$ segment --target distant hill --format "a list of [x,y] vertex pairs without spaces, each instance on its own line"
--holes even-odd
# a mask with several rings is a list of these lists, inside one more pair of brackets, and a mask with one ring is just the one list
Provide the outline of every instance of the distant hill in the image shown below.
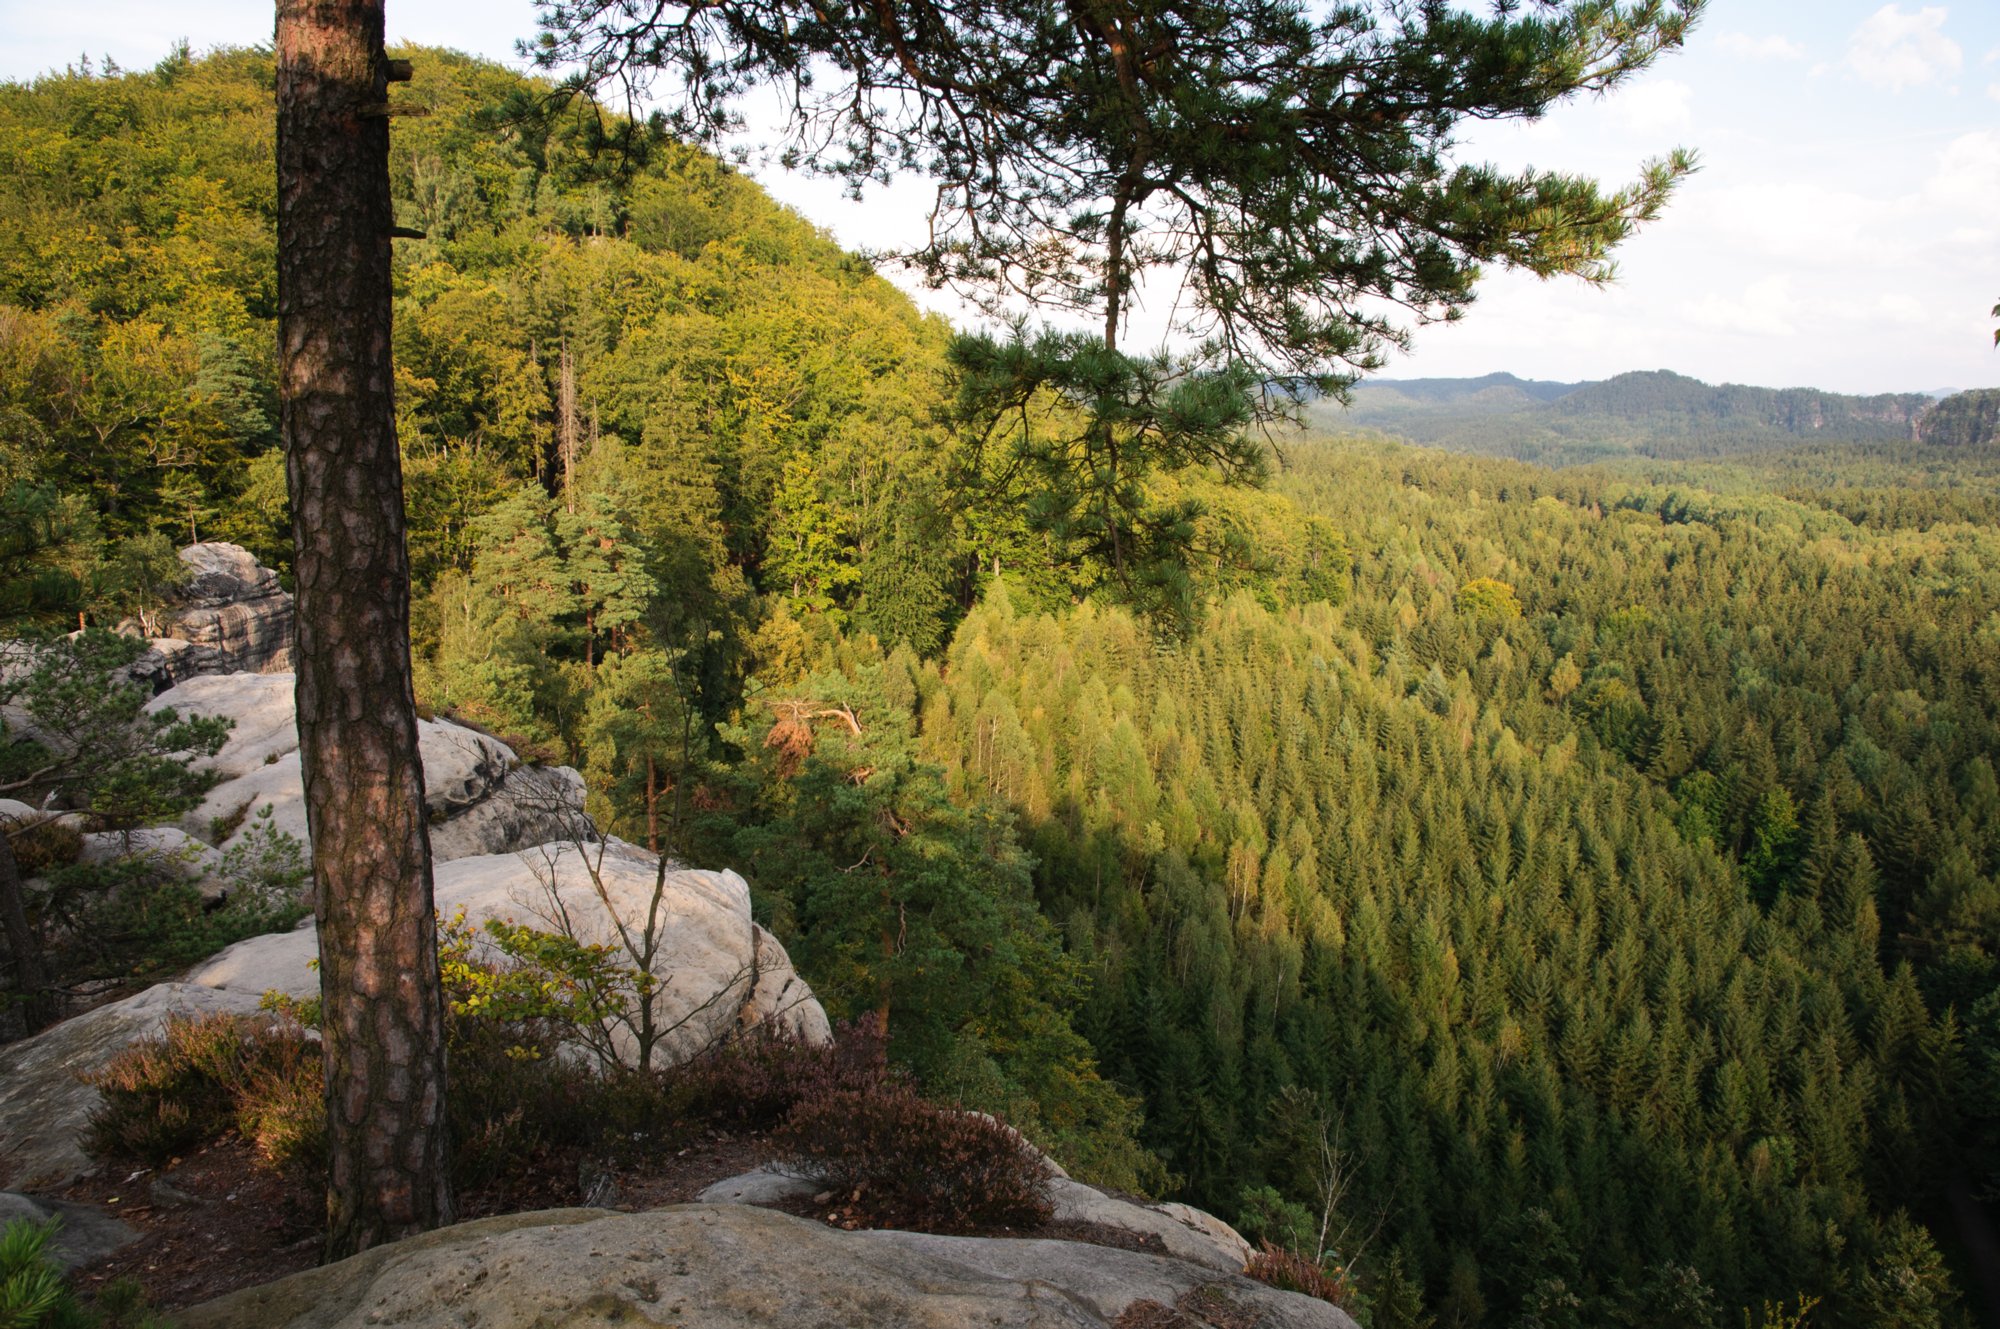
[[1500,372],[1469,379],[1435,378],[1376,382],[1366,385],[1368,391],[1386,398],[1393,395],[1415,403],[1445,404],[1475,401],[1491,405],[1509,402],[1529,403],[1550,401],[1574,392],[1585,384],[1521,379],[1510,373]]
[[1919,436],[1923,442],[1942,447],[1970,447],[1993,443],[2000,438],[2000,388],[1957,393],[1939,402],[1923,417],[1919,427]]
[[1632,454],[1674,458],[1718,457],[1806,440],[1856,443],[1907,442],[1921,438],[1919,423],[1932,409],[1944,410],[1929,394],[1846,395],[1809,388],[1774,389],[1731,384],[1717,386],[1667,371],[1644,371],[1583,384],[1525,380],[1505,372],[1467,379],[1379,380],[1358,385],[1346,410],[1326,402],[1314,408],[1315,422],[1329,428],[1367,427],[1422,443],[1562,465]]

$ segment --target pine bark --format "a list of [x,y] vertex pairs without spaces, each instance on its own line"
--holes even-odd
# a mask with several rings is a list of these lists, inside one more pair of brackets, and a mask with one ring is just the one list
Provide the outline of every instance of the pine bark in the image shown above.
[[23,883],[8,835],[0,829],[0,925],[13,956],[19,1011],[26,1032],[33,1033],[53,1022],[58,1011],[46,969],[41,942],[28,917]]
[[445,1142],[443,1003],[436,950],[431,865],[409,655],[409,584],[400,460],[394,430],[391,351],[391,205],[387,165],[389,64],[384,53],[382,0],[277,0],[280,413],[294,523],[297,643],[297,711],[320,943],[329,1162],[327,1255],[335,1258],[451,1221]]

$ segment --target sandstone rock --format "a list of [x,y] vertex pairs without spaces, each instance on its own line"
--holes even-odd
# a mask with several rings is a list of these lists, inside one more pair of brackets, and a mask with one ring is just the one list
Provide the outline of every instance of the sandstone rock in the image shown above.
[[276,572],[259,564],[252,554],[235,544],[211,542],[193,545],[178,552],[192,579],[177,594],[178,605],[165,616],[165,636],[185,640],[215,652],[215,672],[265,673],[290,669],[293,632],[293,597],[280,587]]
[[706,1329],[818,1329],[822,1326],[1108,1326],[1137,1302],[1170,1305],[1199,1290],[1236,1325],[1281,1329],[1355,1329],[1351,1318],[1325,1303],[1167,1257],[1067,1242],[960,1238],[894,1231],[841,1232],[770,1210],[738,1205],[687,1205],[629,1215],[590,1210],[555,1210],[483,1220],[448,1228],[213,1301],[176,1315],[183,1329],[353,1329],[381,1323],[428,1329],[477,1324],[483,1329],[573,1329],[608,1324],[699,1325]]
[[181,826],[192,833],[214,837],[218,845],[226,849],[259,823],[267,824],[272,831],[293,836],[309,858],[310,842],[304,797],[300,754],[295,749],[281,755],[272,763],[215,786],[194,809],[182,817]]
[[258,994],[171,982],[73,1018],[29,1038],[0,1047],[0,1182],[24,1191],[59,1187],[90,1167],[78,1141],[99,1099],[98,1091],[78,1078],[101,1069],[130,1042],[157,1033],[171,1015],[199,1016],[215,1012],[249,1014],[257,1011]]
[[[434,860],[441,862],[470,857],[513,852],[532,845],[555,842],[589,843],[597,839],[595,829],[583,812],[585,788],[581,775],[572,768],[517,766],[506,772],[484,797],[432,826],[430,837]],[[425,757],[427,780],[432,758],[426,748]]]
[[[1241,1273],[1253,1252],[1248,1242],[1227,1223],[1204,1211],[1179,1203],[1146,1205],[1120,1199],[1062,1175],[1050,1180],[1050,1196],[1055,1220],[1093,1223],[1159,1239],[1170,1256],[1227,1273]],[[814,1193],[815,1183],[788,1174],[780,1164],[769,1164],[709,1186],[697,1198],[704,1203],[731,1203],[770,1207]]]
[[264,675],[209,675],[187,680],[151,701],[146,709],[153,711],[171,707],[181,714],[220,716],[231,720],[233,726],[221,751],[207,763],[228,780],[242,777],[297,749],[293,675],[286,673]]
[[[709,872],[669,867],[662,878],[657,972],[668,980],[654,998],[655,1019],[664,1030],[657,1053],[665,1064],[675,1064],[734,1031],[771,1020],[815,1042],[831,1036],[825,1012],[792,967],[780,943],[751,920],[747,886],[734,872]],[[635,934],[643,928],[652,900],[658,860],[616,841],[600,845],[545,845],[519,855],[485,855],[439,864],[435,880],[436,906],[447,918],[462,910],[471,924],[498,917],[550,929],[560,913],[583,942],[618,944],[620,924]],[[317,954],[317,936],[308,923],[295,932],[254,937],[234,944],[189,975],[190,983],[251,995],[274,989],[302,997],[318,992],[318,976],[308,965]],[[623,1030],[615,1040],[621,1059],[633,1060],[637,1043]]]
[[1178,1223],[1198,1236],[1214,1243],[1226,1258],[1235,1261],[1234,1268],[1241,1269],[1247,1267],[1254,1252],[1249,1242],[1231,1225],[1210,1213],[1179,1202],[1164,1202],[1143,1207]]
[[44,1255],[59,1269],[66,1270],[98,1262],[138,1238],[140,1234],[130,1226],[95,1207],[56,1200],[41,1200],[17,1193],[0,1191],[0,1228],[18,1219],[39,1224],[54,1218],[60,1221],[57,1229],[44,1248]]
[[791,1200],[809,1198],[819,1189],[818,1183],[787,1173],[774,1164],[767,1164],[744,1174],[715,1183],[703,1190],[696,1199],[703,1204],[738,1204],[773,1207]]
[[[148,692],[156,695],[178,684],[200,676],[224,672],[224,659],[221,652],[210,646],[171,637],[149,638],[147,649],[120,671],[129,680],[140,684]],[[139,630],[136,625],[129,625],[134,635]]]
[[[573,769],[524,767],[509,746],[490,736],[443,719],[425,719],[418,724],[435,861],[518,850],[551,840],[590,840],[595,834],[583,812],[584,783]],[[225,777],[181,823],[186,830],[202,836],[219,824],[230,828],[220,842],[226,847],[253,825],[252,816],[269,806],[271,827],[308,843],[291,673],[237,674],[191,678],[153,699],[150,708],[172,707],[183,713],[229,717],[234,723],[230,738],[211,764]]]

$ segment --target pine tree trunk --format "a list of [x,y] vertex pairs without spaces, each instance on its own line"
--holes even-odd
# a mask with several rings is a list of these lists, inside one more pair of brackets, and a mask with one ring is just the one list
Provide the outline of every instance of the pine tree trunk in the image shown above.
[[422,771],[419,763],[408,637],[409,587],[400,463],[394,431],[391,355],[391,208],[387,168],[389,63],[384,55],[382,0],[278,0],[277,13],[279,312],[281,420],[294,521],[297,643],[297,711],[320,941],[329,1162],[327,1254],[336,1257],[451,1221],[452,1208],[446,1175],[443,1024]]
[[558,409],[559,419],[559,444],[562,490],[566,512],[575,513],[574,472],[578,456],[580,432],[577,410],[574,360],[565,341],[560,352]]
[[41,942],[27,916],[24,890],[17,862],[6,834],[0,831],[0,930],[4,930],[14,962],[15,979],[20,995],[19,1009],[27,1032],[34,1032],[52,1023],[58,1011],[51,989]]
[[648,846],[649,851],[657,854],[659,850],[658,817],[658,792],[656,763],[653,755],[649,753],[646,759],[646,785],[645,794]]

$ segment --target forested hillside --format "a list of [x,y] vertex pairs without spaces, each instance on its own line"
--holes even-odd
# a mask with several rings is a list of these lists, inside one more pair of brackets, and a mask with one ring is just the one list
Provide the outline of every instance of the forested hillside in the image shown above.
[[[1564,470],[1314,434],[1283,439],[1263,490],[1188,471],[1147,491],[1189,564],[1148,616],[1086,546],[1036,515],[1051,500],[953,426],[950,330],[715,160],[655,135],[614,152],[588,107],[549,114],[533,82],[448,52],[414,50],[416,116],[395,123],[398,219],[428,238],[397,241],[396,356],[416,586],[419,698],[584,772],[602,825],[709,867],[735,866],[833,1015],[885,1014],[894,1055],[932,1090],[1006,1113],[1085,1175],[1185,1196],[1336,1266],[1373,1326],[1796,1325],[1869,1325],[1960,1324],[1947,1199],[2000,1185],[2000,470],[1990,449],[1919,446],[1885,405],[1870,447],[1815,446],[1689,464],[1745,420],[1782,410],[1871,420],[1851,398],[1721,399],[1713,430],[1676,381],[1620,401],[1673,422],[1674,448],[1643,447],[1549,385],[1493,381],[1474,390],[1520,398],[1453,445],[1566,459],[1617,453],[1618,467]],[[73,73],[0,93],[0,478],[6,484],[8,613],[17,622],[113,621],[157,595],[158,550],[193,537],[235,539],[282,565],[288,546],[273,426],[270,57],[233,51],[135,73]]]
[[1319,426],[1337,432],[1362,428],[1463,451],[1564,465],[1610,460],[1629,455],[1677,459],[1718,458],[1811,440],[1857,443],[1915,440],[1920,422],[1934,409],[1932,399],[1919,394],[1847,395],[1807,388],[1775,389],[1729,384],[1714,386],[1669,371],[1628,372],[1607,380],[1575,384],[1520,380],[1503,373],[1475,379],[1432,379],[1359,384],[1349,405],[1321,404],[1313,414]]

